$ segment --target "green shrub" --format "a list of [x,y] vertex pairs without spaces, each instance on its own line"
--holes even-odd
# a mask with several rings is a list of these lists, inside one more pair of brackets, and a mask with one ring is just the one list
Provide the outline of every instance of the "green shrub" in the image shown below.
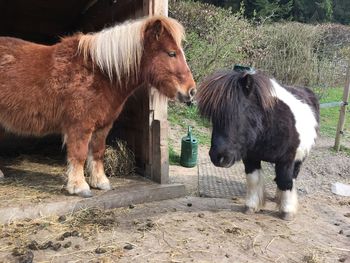
[[[336,32],[348,32],[345,27],[340,28],[329,26],[310,25],[292,22],[256,25],[243,17],[244,9],[239,13],[233,13],[229,10],[197,2],[183,0],[171,2],[169,14],[180,21],[186,27],[187,41],[184,46],[186,55],[196,81],[199,82],[207,75],[218,69],[230,68],[237,63],[250,65],[263,70],[284,84],[302,85],[312,87],[326,88],[343,83],[344,63],[340,63],[336,53],[340,50],[338,43],[332,39],[344,39],[344,37],[334,37],[340,35]],[[349,46],[348,42],[342,40],[341,50]]]
[[326,61],[319,57],[317,52],[322,34],[320,27],[293,22],[288,23],[277,23],[266,25],[260,27],[262,39],[260,41],[264,48],[264,56],[256,59],[256,63],[257,67],[264,69],[280,81],[286,84],[294,84],[312,86],[321,82],[321,71],[328,76],[328,65]]
[[[263,56],[254,58],[254,60],[258,68],[262,68],[278,80],[285,84],[296,85],[301,85],[319,89],[321,96],[329,87],[339,86],[343,86],[345,81],[345,73],[347,64],[347,60],[344,55],[344,50],[350,46],[348,41],[344,41],[345,37],[338,34],[345,31],[339,31],[338,26],[330,25],[312,25],[293,22],[287,23],[275,23],[261,26],[261,39],[257,46],[264,50]],[[350,35],[350,27],[347,28],[348,35]]]
[[232,67],[233,63],[245,60],[246,53],[242,51],[253,29],[250,23],[239,14],[234,14],[229,10],[216,7],[212,5],[189,1],[179,1],[171,4],[170,8],[169,15],[179,20],[185,26],[187,34],[187,40],[184,46],[185,53],[194,75],[195,79],[199,81],[205,76],[218,69]]

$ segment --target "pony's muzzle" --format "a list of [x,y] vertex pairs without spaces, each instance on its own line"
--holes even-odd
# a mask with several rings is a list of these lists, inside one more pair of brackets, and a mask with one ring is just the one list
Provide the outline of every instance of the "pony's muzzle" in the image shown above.
[[228,168],[228,167],[232,166],[232,165],[234,162],[234,160],[233,160],[227,156],[219,156],[219,165],[220,167],[224,167]]
[[178,92],[177,95],[177,99],[181,102],[185,103],[186,102],[191,102],[193,99],[195,95],[197,90],[195,89],[197,88],[192,88],[190,89],[189,90],[187,95],[186,95],[181,92]]
[[233,159],[229,155],[222,153],[218,153],[215,151],[211,149],[209,152],[210,158],[213,164],[218,167],[228,167],[232,166],[232,164],[236,161]]
[[189,90],[189,94],[191,98],[192,99],[193,99],[197,92],[197,89],[196,88],[192,88]]

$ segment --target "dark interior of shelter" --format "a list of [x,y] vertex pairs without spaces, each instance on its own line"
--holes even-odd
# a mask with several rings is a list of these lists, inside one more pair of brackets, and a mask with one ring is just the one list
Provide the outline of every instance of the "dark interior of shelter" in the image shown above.
[[[15,37],[34,42],[51,45],[59,41],[61,37],[73,34],[77,32],[95,32],[126,20],[143,16],[143,0],[49,0],[0,0],[0,36],[6,36]],[[114,125],[107,142],[114,140],[117,137],[126,140],[131,149],[135,151],[136,159],[138,162],[138,146],[147,134],[140,135],[141,132],[145,133],[142,123],[148,120],[147,109],[147,95],[143,90],[143,94],[136,94],[129,99],[122,114]],[[66,152],[62,148],[62,143],[61,136],[58,135],[41,138],[21,138],[11,134],[6,134],[5,138],[0,139],[0,155],[11,156],[22,154],[52,154],[64,157]],[[137,108],[132,106],[137,104]]]
[[135,18],[138,14],[142,13],[143,1],[139,0],[52,0],[44,0],[0,0],[0,36],[12,36],[40,43],[51,44],[59,41],[60,37],[72,34],[78,32],[91,32],[98,31],[119,22]]

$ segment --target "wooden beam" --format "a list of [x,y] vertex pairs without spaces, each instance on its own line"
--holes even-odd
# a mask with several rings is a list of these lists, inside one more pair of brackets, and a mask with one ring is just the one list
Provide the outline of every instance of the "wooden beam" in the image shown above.
[[168,14],[168,0],[144,0],[144,9],[145,15],[163,15],[167,16]]
[[348,103],[350,87],[350,61],[349,61],[347,69],[346,77],[346,81],[343,93],[343,102],[340,108],[340,113],[339,118],[336,135],[334,149],[337,151],[341,150],[340,149],[340,145],[341,139],[343,135],[343,131],[345,122],[346,111]]
[[184,185],[178,184],[165,184],[161,185],[153,184],[148,184],[144,185],[140,184],[136,184],[119,187],[91,198],[70,197],[63,201],[51,202],[41,202],[31,206],[18,204],[14,207],[0,207],[0,224],[10,223],[11,221],[27,218],[40,218],[48,216],[57,215],[71,214],[83,209],[97,208],[100,209],[110,209],[127,206],[131,204],[138,204],[148,202],[158,201],[182,197],[186,195],[186,191]]
[[[163,184],[169,182],[169,172],[168,149],[168,132],[167,109],[167,98],[163,95],[159,93],[157,89],[151,87],[149,95],[149,156],[149,162],[146,168],[147,175],[154,181]],[[144,15],[168,15],[168,0],[144,0]]]
[[165,183],[169,183],[169,173],[168,150],[168,139],[167,135],[168,127],[168,122],[164,121],[154,120],[152,123],[152,141],[153,145],[152,150],[152,181],[163,184]]

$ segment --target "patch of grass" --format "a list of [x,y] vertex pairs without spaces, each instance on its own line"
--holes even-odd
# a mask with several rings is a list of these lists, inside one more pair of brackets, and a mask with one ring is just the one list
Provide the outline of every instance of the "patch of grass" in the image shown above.
[[178,125],[183,128],[184,134],[181,134],[181,138],[186,135],[188,126],[193,126],[192,132],[194,137],[198,139],[199,144],[210,145],[210,131],[208,130],[211,126],[209,121],[202,118],[199,115],[197,107],[195,105],[187,106],[183,104],[175,103],[169,103],[168,113],[168,119],[171,125]]
[[202,132],[194,132],[194,135],[197,139],[199,143],[200,144],[210,146],[211,140],[211,134],[209,131],[208,133]]
[[169,109],[168,107],[169,112],[168,119],[171,123],[180,125],[182,127],[187,128],[190,122],[194,122],[199,125],[199,126],[209,128],[210,126],[210,122],[200,117],[198,111],[197,106],[193,105],[189,106],[187,106],[184,104],[174,103],[170,102],[169,105]]
[[[339,152],[341,152],[345,154],[346,156],[350,156],[350,148],[342,145],[340,145]],[[336,153],[336,152],[333,146],[331,149],[331,151]]]
[[[320,131],[321,135],[331,137],[335,137],[336,133],[339,116],[339,107],[334,107],[330,108],[322,108],[320,111]],[[343,92],[343,88],[329,88],[324,95],[320,100],[320,103],[334,102],[338,102],[342,100]],[[350,140],[350,134],[347,133],[350,129],[350,115],[349,110],[346,116],[344,130],[344,140]]]
[[170,144],[169,145],[169,164],[172,165],[179,165],[180,163],[180,155],[175,151],[174,147]]
[[320,99],[320,103],[324,103],[336,101],[341,101],[342,99],[343,92],[343,88],[339,87],[337,88],[330,88],[324,91],[323,93],[324,93],[322,97]]
[[321,135],[327,136],[330,137],[334,137],[336,133],[338,119],[339,117],[339,110],[338,106],[333,108],[329,108],[321,109],[320,114],[320,129]]

